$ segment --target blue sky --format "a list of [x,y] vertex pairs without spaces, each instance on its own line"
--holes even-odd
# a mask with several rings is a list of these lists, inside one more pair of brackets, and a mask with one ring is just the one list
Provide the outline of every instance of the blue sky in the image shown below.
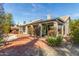
[[22,3],[24,4],[20,3],[5,3],[4,6],[5,12],[7,12],[12,13],[14,22],[17,24],[18,23],[22,24],[24,20],[25,22],[26,20],[26,23],[30,22],[37,19],[46,19],[46,17],[49,13],[52,17],[53,18],[55,18],[56,17],[68,15],[72,18],[79,18],[79,4],[77,3],[51,3],[53,4],[49,3],[39,3],[41,4],[37,3],[38,4],[34,3],[29,3],[31,4],[27,3]]

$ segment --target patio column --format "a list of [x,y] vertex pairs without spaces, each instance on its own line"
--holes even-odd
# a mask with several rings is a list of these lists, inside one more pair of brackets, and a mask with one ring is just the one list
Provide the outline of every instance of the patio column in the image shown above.
[[33,36],[34,35],[33,32],[33,25],[31,25],[31,35]]
[[19,33],[22,33],[23,31],[22,27],[20,25],[19,29]]
[[56,30],[56,36],[58,36],[58,23],[56,22],[54,22],[54,26]]
[[39,24],[40,28],[40,35],[42,38],[42,24]]
[[65,36],[68,36],[69,32],[69,19],[65,24]]
[[25,34],[28,34],[28,26],[25,26]]
[[64,28],[62,24],[62,30],[61,28],[62,33],[62,37],[64,34],[64,29],[63,31]]

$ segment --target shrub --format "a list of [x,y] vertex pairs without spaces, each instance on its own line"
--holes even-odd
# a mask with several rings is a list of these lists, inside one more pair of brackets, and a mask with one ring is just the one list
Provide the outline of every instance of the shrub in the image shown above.
[[56,44],[60,45],[62,43],[63,37],[62,36],[58,36],[56,41],[57,43]]
[[48,44],[51,46],[59,46],[61,43],[63,38],[61,36],[55,37],[49,36],[47,39]]
[[78,20],[74,20],[70,22],[70,28],[71,32],[70,30],[70,36],[73,41],[73,43],[78,44],[79,44],[79,18]]
[[3,38],[0,38],[0,43],[4,42]]
[[78,44],[79,44],[79,29],[75,29],[77,30],[73,31],[71,39],[73,40],[73,43]]

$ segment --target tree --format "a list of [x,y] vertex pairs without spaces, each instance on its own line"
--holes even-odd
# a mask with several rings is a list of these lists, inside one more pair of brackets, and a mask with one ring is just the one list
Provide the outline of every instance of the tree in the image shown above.
[[3,24],[3,32],[7,34],[10,32],[11,26],[12,24],[13,26],[12,18],[12,14],[8,13],[7,13],[4,15],[5,19],[5,20]]
[[70,29],[71,33],[70,31],[70,36],[74,43],[79,44],[79,19],[75,20],[72,20],[70,23]]
[[0,17],[0,39],[2,37],[3,31],[2,32],[3,28],[3,25],[5,20],[3,19],[5,19],[4,14],[1,14]]

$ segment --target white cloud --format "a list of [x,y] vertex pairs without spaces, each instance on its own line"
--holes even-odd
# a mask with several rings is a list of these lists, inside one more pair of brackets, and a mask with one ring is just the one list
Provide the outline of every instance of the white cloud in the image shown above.
[[35,4],[33,3],[31,4],[33,8],[32,11],[35,11],[41,9],[41,10],[45,8],[44,6],[40,4]]

